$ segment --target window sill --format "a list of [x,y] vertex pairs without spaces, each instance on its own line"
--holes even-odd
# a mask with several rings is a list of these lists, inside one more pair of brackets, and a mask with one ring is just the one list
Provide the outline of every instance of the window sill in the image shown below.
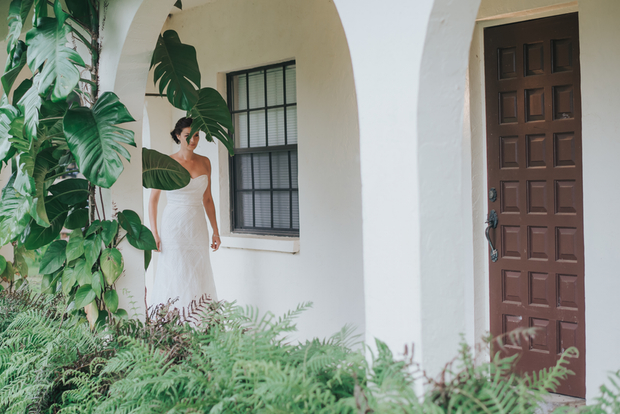
[[258,235],[234,234],[230,234],[222,237],[221,238],[222,243],[221,248],[237,249],[250,250],[269,251],[295,254],[299,252],[299,238],[295,237],[262,236]]

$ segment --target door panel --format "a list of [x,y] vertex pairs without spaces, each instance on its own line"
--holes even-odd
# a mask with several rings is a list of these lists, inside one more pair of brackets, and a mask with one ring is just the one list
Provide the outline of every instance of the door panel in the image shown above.
[[487,121],[488,187],[496,189],[497,199],[489,202],[489,211],[494,210],[498,213],[498,227],[490,232],[500,256],[496,262],[489,260],[490,288],[491,334],[499,335],[520,327],[538,327],[537,335],[527,343],[509,344],[507,354],[521,353],[517,368],[520,372],[529,372],[554,365],[564,349],[576,345],[581,356],[571,362],[570,367],[576,374],[563,383],[558,392],[585,398],[585,358],[584,275],[581,140],[581,109],[577,13],[559,16],[485,29],[485,66]]

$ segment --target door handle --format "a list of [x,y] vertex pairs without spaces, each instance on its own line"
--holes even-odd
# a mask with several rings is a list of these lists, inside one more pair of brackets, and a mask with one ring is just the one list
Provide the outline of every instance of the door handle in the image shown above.
[[497,214],[495,210],[491,210],[489,214],[486,222],[488,225],[485,231],[485,235],[491,249],[491,261],[495,263],[498,259],[498,251],[494,246],[489,233],[491,228],[496,229],[498,222],[498,218]]

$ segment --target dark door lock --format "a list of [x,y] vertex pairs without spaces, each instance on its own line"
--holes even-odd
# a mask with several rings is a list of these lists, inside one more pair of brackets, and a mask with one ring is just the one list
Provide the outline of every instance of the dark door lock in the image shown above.
[[493,186],[489,191],[489,199],[491,202],[495,202],[497,199],[497,191]]
[[498,259],[498,251],[494,246],[489,233],[491,228],[496,229],[498,222],[498,218],[497,214],[495,210],[491,210],[489,214],[486,222],[488,225],[485,231],[485,235],[491,249],[491,258],[492,262],[496,262]]

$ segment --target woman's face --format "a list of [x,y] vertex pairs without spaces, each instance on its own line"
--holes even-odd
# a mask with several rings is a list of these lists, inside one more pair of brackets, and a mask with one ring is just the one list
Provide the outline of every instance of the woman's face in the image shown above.
[[181,147],[185,149],[192,150],[192,151],[197,147],[199,140],[199,132],[197,131],[192,137],[189,141],[189,144],[187,141],[187,137],[188,137],[191,130],[191,127],[187,127],[183,129],[181,133],[178,137],[181,142]]

